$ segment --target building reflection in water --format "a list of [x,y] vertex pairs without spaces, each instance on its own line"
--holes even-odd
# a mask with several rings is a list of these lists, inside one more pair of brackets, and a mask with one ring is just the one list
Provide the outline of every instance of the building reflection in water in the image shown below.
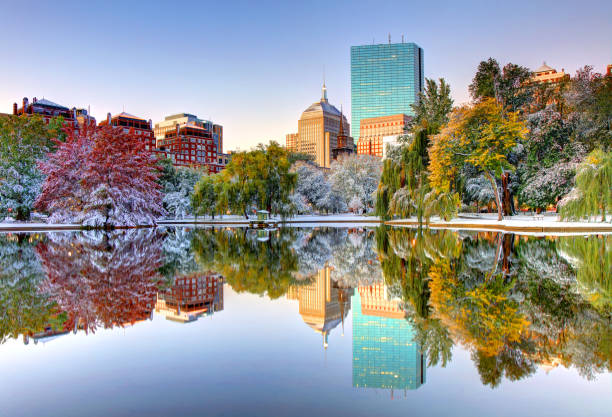
[[291,300],[297,300],[299,303],[299,312],[304,322],[314,330],[322,335],[323,343],[323,347],[327,349],[328,343],[328,336],[330,332],[340,324],[342,324],[342,330],[344,333],[344,320],[350,309],[350,297],[353,293],[353,289],[340,288],[330,277],[331,267],[325,267],[319,271],[312,282],[306,285],[299,285],[290,287],[287,293],[287,298]]
[[223,310],[223,277],[219,274],[208,272],[210,273],[196,273],[184,276],[176,277],[173,285],[165,290],[160,290],[157,296],[157,301],[155,307],[155,311],[163,315],[169,320],[185,323],[194,321],[204,315],[210,315],[216,312]]
[[357,293],[352,297],[353,313],[352,317],[353,339],[353,387],[358,388],[369,388],[389,390],[392,398],[395,390],[402,390],[417,389],[425,383],[426,369],[425,359],[421,353],[420,347],[414,340],[415,332],[411,324],[405,318],[404,312],[400,309],[398,301],[391,300],[387,297],[386,288],[382,283],[369,286],[360,286]]

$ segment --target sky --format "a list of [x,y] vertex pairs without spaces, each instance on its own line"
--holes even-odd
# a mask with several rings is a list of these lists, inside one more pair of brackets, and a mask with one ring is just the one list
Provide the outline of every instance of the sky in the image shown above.
[[150,2],[146,1],[64,2],[0,0],[0,112],[10,113],[14,102],[21,103],[22,98],[43,97],[68,107],[89,107],[97,120],[124,111],[156,122],[173,113],[188,112],[224,125],[224,150],[246,149],[272,139],[284,144],[285,134],[297,131],[297,122],[303,110],[319,99],[324,75],[330,102],[350,114],[350,46],[373,43],[400,42],[402,37],[424,48],[424,69],[426,78],[444,78],[449,82],[456,105],[470,100],[467,88],[480,61],[494,56],[502,65],[509,62],[535,69],[543,63],[572,74],[583,65],[591,65],[600,73],[612,62],[612,1],[577,1],[395,1],[213,1]]

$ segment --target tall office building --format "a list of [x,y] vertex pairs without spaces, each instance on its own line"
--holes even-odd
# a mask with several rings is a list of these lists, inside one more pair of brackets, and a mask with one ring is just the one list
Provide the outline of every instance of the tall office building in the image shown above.
[[411,105],[416,103],[419,94],[422,90],[424,81],[423,70],[423,49],[413,43],[391,43],[387,44],[351,46],[351,82],[352,138],[360,138],[360,123],[361,119],[400,114],[414,115]]
[[[286,146],[289,151],[305,153],[311,155],[318,166],[328,168],[333,160],[333,151],[338,148],[338,134],[341,134],[341,147],[353,149],[353,138],[346,136],[343,132],[349,130],[349,125],[345,116],[333,105],[329,103],[327,96],[327,91],[325,83],[322,88],[322,96],[320,100],[310,105],[302,114],[298,122],[298,132],[286,135]],[[342,129],[339,127],[342,123]]]

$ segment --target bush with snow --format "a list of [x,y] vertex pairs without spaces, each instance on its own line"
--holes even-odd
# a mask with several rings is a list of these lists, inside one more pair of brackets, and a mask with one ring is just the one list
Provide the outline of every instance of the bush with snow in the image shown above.
[[331,166],[330,180],[332,187],[342,198],[347,206],[355,198],[359,199],[364,210],[374,206],[374,194],[377,189],[382,171],[382,162],[380,158],[374,156],[364,155],[352,155],[335,162]]

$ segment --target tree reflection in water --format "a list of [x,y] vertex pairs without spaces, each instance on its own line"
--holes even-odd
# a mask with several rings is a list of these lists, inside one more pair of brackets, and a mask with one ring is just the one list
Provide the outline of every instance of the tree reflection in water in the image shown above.
[[36,245],[44,238],[38,235],[16,234],[0,235],[0,343],[5,342],[7,338],[15,338],[23,334],[26,341],[28,336],[42,331],[47,328],[51,331],[62,330],[64,317],[60,314],[56,304],[39,291],[39,287],[44,278],[44,273],[35,251]]
[[[421,346],[429,366],[449,364],[455,343],[468,349],[484,384],[496,387],[503,379],[518,380],[534,373],[538,367],[574,367],[587,379],[612,368],[612,236],[537,238],[506,234],[387,228],[368,229],[324,228],[307,229],[282,228],[263,234],[243,228],[203,229],[144,229],[106,233],[100,232],[0,235],[0,341],[21,335],[34,338],[80,329],[87,331],[130,324],[149,318],[155,305],[158,290],[169,292],[178,278],[218,272],[236,290],[277,298],[300,286],[311,286],[323,270],[334,287],[350,294],[349,289],[384,284],[384,294],[399,302],[406,318],[415,329],[417,345]],[[348,299],[339,304],[349,307]]]
[[534,373],[537,366],[550,367],[559,365],[574,367],[586,378],[610,370],[612,365],[612,306],[610,302],[610,271],[612,247],[610,237],[568,237],[539,239],[500,234],[380,228],[377,232],[377,247],[386,284],[403,300],[407,318],[414,321],[419,341],[431,365],[441,362],[443,366],[450,360],[453,343],[459,343],[468,348],[484,383],[493,387],[498,386],[504,376],[510,380],[517,380]]
[[39,244],[37,248],[46,276],[40,288],[58,305],[59,309],[67,314],[67,319],[63,326],[67,329],[81,329],[92,331],[99,327],[107,328],[131,324],[149,318],[155,305],[158,284],[160,280],[159,269],[161,265],[162,243],[161,235],[152,229],[133,229],[128,232],[110,232],[90,231],[75,235],[71,233],[50,233],[47,240]]
[[192,244],[196,259],[203,271],[211,270],[220,273],[236,292],[241,292],[245,291],[261,295],[265,294],[272,299],[277,298],[285,294],[290,286],[296,283],[296,274],[298,270],[298,255],[292,250],[291,246],[296,237],[295,229],[284,228],[273,231],[267,240],[260,241],[256,230],[243,228],[228,228],[226,229],[211,229],[197,230],[194,234]]

